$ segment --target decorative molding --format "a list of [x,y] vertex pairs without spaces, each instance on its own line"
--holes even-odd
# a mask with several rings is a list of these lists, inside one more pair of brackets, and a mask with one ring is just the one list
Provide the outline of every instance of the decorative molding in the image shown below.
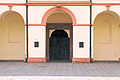
[[77,21],[74,15],[71,10],[67,9],[69,8],[62,7],[58,8],[56,7],[52,7],[54,8],[50,8],[44,15],[42,19],[41,24],[46,25],[46,20],[49,14],[54,11],[57,10],[63,10],[67,12],[71,17],[73,21],[73,24],[77,24]]
[[115,6],[120,5],[120,3],[93,3],[90,5],[97,6]]
[[13,6],[9,5],[8,8],[9,6],[9,10],[13,10],[12,9]]
[[110,10],[110,5],[107,5],[106,8],[108,10]]
[[[74,58],[73,57],[72,62],[81,63],[90,63],[90,58]],[[94,62],[94,59],[92,59],[92,62]]]
[[0,3],[0,5],[12,6],[26,6],[26,4],[20,3]]
[[44,62],[42,63],[46,62],[46,58],[28,58],[28,63],[41,63]]
[[9,6],[9,5],[14,6],[27,6],[25,5],[32,6],[91,6],[89,5],[98,6],[109,6],[107,5],[111,6],[115,6],[120,5],[120,3],[91,3],[88,1],[30,1],[27,3],[0,3],[0,5],[4,5]]
[[[89,26],[91,25],[89,24],[75,24],[72,26]],[[95,26],[93,24],[91,26]]]
[[[48,26],[45,24],[46,25],[42,24],[28,24],[28,26]],[[91,25],[89,24],[73,24],[73,26],[89,26]],[[95,26],[93,24],[91,26]],[[25,25],[26,27],[26,24]]]
[[57,5],[64,6],[90,6],[92,4],[88,1],[29,1],[28,5],[31,6],[59,6]]

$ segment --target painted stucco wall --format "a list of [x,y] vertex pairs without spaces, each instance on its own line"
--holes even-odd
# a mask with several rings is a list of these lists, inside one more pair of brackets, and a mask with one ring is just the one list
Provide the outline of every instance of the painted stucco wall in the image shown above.
[[[73,58],[89,58],[89,26],[84,26],[78,27],[80,26],[74,26],[73,29]],[[84,42],[84,48],[79,48],[79,42]]]
[[[44,26],[29,26],[29,57],[45,57],[46,52],[45,41],[46,37],[45,32],[46,34],[45,30],[46,30]],[[77,58],[89,58],[89,26],[74,26],[73,31],[73,40],[74,38],[73,45],[73,57]],[[90,22],[90,10],[89,6],[64,6],[67,8],[72,11],[76,18],[77,22],[77,24],[89,24]],[[55,6],[29,6],[29,24],[41,24],[42,18],[46,11]],[[93,6],[92,19],[92,24],[94,24],[94,21],[97,15],[102,12],[106,10],[106,6]],[[18,12],[23,18],[25,23],[26,21],[26,7],[24,6],[13,6],[12,10]],[[120,1],[118,0],[93,0],[93,3],[120,3]],[[25,0],[0,0],[0,3],[24,3],[27,1]],[[110,11],[114,11],[115,12],[119,15],[120,15],[120,6],[111,6],[110,9]],[[0,14],[2,14],[4,12],[9,10],[9,7],[7,6],[0,6]],[[79,42],[80,41],[86,42],[85,43],[85,48],[81,49],[80,49],[78,44]],[[37,40],[41,43],[39,48],[34,48],[34,40],[38,41]],[[63,1],[63,0],[53,0],[54,1]],[[46,1],[52,1],[50,0],[43,0]],[[78,1],[84,1],[82,0],[75,0]],[[75,35],[76,33],[78,34],[79,32],[79,35]],[[38,1],[43,1],[41,0],[35,0]],[[35,1],[33,0],[28,0],[31,1]],[[93,41],[92,44],[93,46],[93,42],[95,41],[91,40]],[[68,0],[64,0],[65,1],[69,1]],[[93,37],[94,35],[92,35],[92,39]],[[92,47],[92,51],[93,53],[93,49]],[[78,50],[77,52],[74,50]],[[72,0],[70,0],[70,1],[74,1]],[[39,34],[43,33],[42,34],[42,35]],[[93,32],[91,33],[93,34]],[[84,36],[83,34],[84,32]],[[1,49],[3,49],[2,47]]]
[[[32,58],[45,58],[46,54],[45,55],[46,51],[46,27],[44,26],[29,26],[29,37],[28,35],[29,39],[29,48],[28,46],[29,50],[29,57]],[[34,42],[39,42],[39,47],[34,47]]]
[[[29,24],[41,24],[42,18],[43,16],[47,11],[48,10],[51,8],[54,8],[51,6],[37,6],[39,7],[35,6],[30,6],[29,9]],[[65,7],[67,8],[72,11],[72,12],[75,16],[78,24],[89,24],[89,15],[90,17],[89,10],[89,6],[79,6],[81,7],[75,6],[69,6]]]
[[1,57],[0,55],[0,60],[24,60],[25,54],[25,34],[24,21],[22,17],[17,13],[12,11],[8,11],[10,12],[6,12],[1,15],[0,20],[0,53]]

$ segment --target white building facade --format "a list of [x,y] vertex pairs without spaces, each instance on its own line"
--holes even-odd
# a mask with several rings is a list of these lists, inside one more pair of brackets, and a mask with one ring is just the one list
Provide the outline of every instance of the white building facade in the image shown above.
[[82,63],[88,63],[96,61],[119,61],[120,55],[120,23],[119,19],[120,13],[120,1],[118,0],[90,0],[92,1],[86,0],[74,0],[76,1],[70,0],[43,0],[45,1],[39,0],[1,0],[0,3],[0,15],[1,13],[0,20],[0,51],[1,57],[0,55],[0,60],[23,60],[26,62],[38,62],[59,61],[68,61]]

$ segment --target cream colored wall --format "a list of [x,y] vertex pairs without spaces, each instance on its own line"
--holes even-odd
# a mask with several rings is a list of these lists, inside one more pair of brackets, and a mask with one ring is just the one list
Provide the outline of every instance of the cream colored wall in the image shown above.
[[[46,27],[44,26],[29,26],[29,58],[45,58],[46,56]],[[34,47],[34,43],[35,41],[39,42],[39,47],[35,48],[37,47]]]
[[51,12],[48,16],[48,18],[46,22],[47,23],[72,23],[72,19],[70,15],[66,12],[62,10],[58,10]]
[[0,56],[0,60],[24,60],[25,56],[25,36],[24,31],[25,33],[24,28],[24,21],[21,16],[17,13],[11,11],[3,13],[1,17],[0,18],[0,55],[3,55],[1,56]]
[[119,17],[116,13],[108,11],[109,12],[104,12],[98,15],[95,20],[94,25],[94,53],[93,55],[95,60],[107,60],[118,61],[118,60],[120,56],[120,52],[119,54],[120,50],[120,35],[119,37],[120,33],[119,23],[120,21],[119,22]]
[[[73,58],[89,58],[89,26],[80,26],[82,27],[78,26],[73,26]],[[79,42],[84,42],[84,48],[79,48]]]

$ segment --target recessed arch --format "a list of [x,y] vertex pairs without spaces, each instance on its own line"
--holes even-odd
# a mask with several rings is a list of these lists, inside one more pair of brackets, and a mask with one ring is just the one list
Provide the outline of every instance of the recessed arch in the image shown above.
[[117,45],[120,44],[119,40],[120,40],[119,34],[120,36],[120,31],[119,27],[120,19],[118,14],[112,11],[104,11],[100,13],[96,16],[96,17],[94,21],[94,31],[93,46],[93,56],[95,60],[101,60],[112,61],[116,61],[118,60],[120,56],[118,55],[120,55],[119,53],[120,49],[119,51],[120,46]]
[[46,21],[49,14],[54,11],[57,10],[62,10],[67,12],[71,17],[73,21],[73,25],[76,24],[77,24],[76,18],[75,17],[73,13],[68,9],[64,7],[58,7],[60,8],[56,7],[52,7],[54,8],[49,9],[44,15],[42,19],[41,24],[46,25]]
[[25,28],[24,23],[25,25],[23,17],[17,12],[15,11],[10,10],[10,11],[3,12],[0,16],[0,32],[2,32],[2,34],[0,34],[0,36],[2,39],[0,42],[1,45],[0,46],[1,51],[0,54],[1,55],[3,56],[0,56],[0,60],[24,60],[25,56]]

